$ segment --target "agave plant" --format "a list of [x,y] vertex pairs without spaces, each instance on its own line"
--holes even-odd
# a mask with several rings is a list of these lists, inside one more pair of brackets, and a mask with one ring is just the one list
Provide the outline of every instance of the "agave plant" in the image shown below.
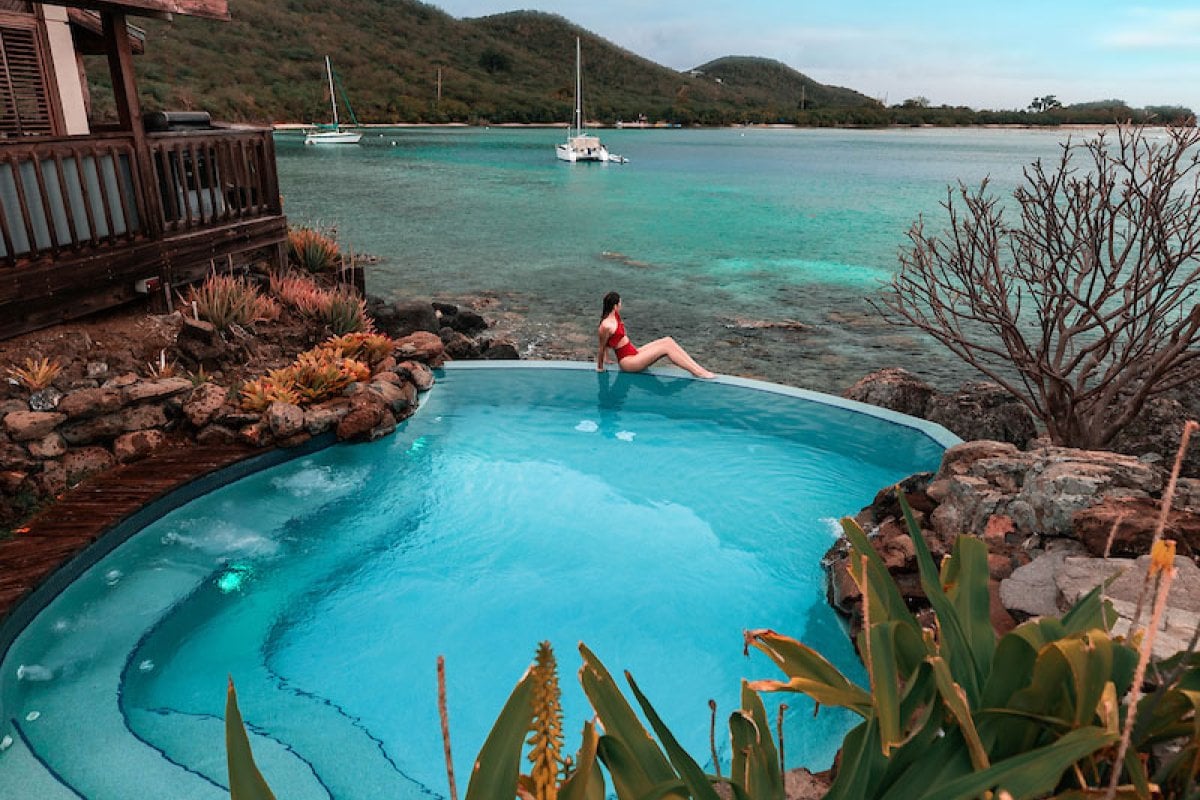
[[288,253],[289,263],[303,271],[311,273],[331,272],[340,267],[342,260],[341,254],[333,237],[312,228],[304,227],[296,227],[288,231]]
[[335,335],[341,335],[362,332],[373,332],[374,322],[367,313],[365,300],[353,291],[345,288],[339,288],[328,292],[328,303],[317,313],[317,318],[324,322]]
[[261,298],[256,288],[244,278],[213,274],[199,286],[190,287],[186,299],[194,307],[201,318],[222,330],[228,330],[234,325],[245,326],[255,322],[263,311],[260,305]]
[[28,356],[21,367],[9,367],[6,371],[8,376],[30,391],[36,392],[49,387],[57,376],[61,373],[62,367],[61,363],[54,359],[42,358],[36,360]]
[[320,348],[333,352],[342,357],[358,359],[373,366],[392,354],[395,346],[394,340],[384,334],[364,332],[356,332],[338,336],[332,337],[321,343]]
[[[866,688],[855,685],[820,655],[799,642],[771,631],[749,631],[748,641],[768,655],[789,676],[787,681],[756,681],[750,685],[755,690],[803,692],[822,704],[848,707],[864,720],[845,737],[837,775],[827,799],[892,798],[963,800],[1001,791],[1015,799],[1047,796],[1082,797],[1114,780],[1114,754],[1129,708],[1121,703],[1133,687],[1139,651],[1108,632],[1114,617],[1097,587],[1062,617],[1030,620],[997,640],[990,622],[986,547],[979,539],[961,536],[939,572],[905,501],[900,499],[917,554],[921,583],[937,618],[935,630],[922,630],[865,534],[851,519],[842,522],[852,549],[852,576],[862,590],[865,624],[858,641],[870,681]],[[1128,781],[1118,787],[1121,797],[1151,798],[1154,780],[1173,778],[1195,793],[1200,673],[1191,665],[1136,704],[1139,722],[1121,768]],[[1154,744],[1187,735],[1192,742],[1152,774],[1147,767]]]

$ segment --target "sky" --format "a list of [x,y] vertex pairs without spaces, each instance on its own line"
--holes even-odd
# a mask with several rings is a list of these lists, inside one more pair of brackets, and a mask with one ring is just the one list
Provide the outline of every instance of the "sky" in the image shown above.
[[434,5],[457,17],[473,17],[526,8],[558,14],[625,48],[668,67],[684,70],[725,55],[752,55],[777,59],[823,83],[848,87],[891,104],[922,96],[934,103],[997,109],[1025,108],[1035,96],[1055,95],[1064,104],[1116,98],[1135,106],[1180,104],[1200,111],[1200,2],[1171,0],[1137,3],[1108,0],[1015,0],[982,2],[938,0],[815,2],[799,0],[602,0],[582,3],[563,0],[434,0]]

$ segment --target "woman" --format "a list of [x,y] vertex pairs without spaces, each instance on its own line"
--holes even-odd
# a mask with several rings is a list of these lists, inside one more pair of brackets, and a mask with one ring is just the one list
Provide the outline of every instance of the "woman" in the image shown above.
[[602,319],[598,329],[599,346],[596,364],[597,371],[604,371],[608,347],[614,349],[619,369],[629,372],[640,372],[664,357],[699,378],[710,379],[716,377],[714,373],[702,367],[680,346],[670,336],[655,340],[638,349],[630,342],[620,315],[621,301],[618,292],[609,292],[603,299]]

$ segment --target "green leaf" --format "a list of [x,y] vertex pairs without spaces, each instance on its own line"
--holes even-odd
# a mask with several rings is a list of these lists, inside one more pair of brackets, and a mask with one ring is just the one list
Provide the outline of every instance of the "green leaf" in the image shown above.
[[[851,574],[859,583],[866,582],[870,614],[872,624],[893,620],[903,622],[919,632],[920,628],[882,559],[871,544],[867,536],[853,519],[845,517],[842,521],[843,532],[852,548],[850,568]],[[867,560],[866,574],[862,576],[860,559],[864,555]]]
[[962,736],[967,745],[973,767],[977,770],[986,769],[990,764],[987,753],[981,741],[964,691],[952,678],[945,660],[939,657],[931,657],[929,660],[943,701],[957,722]]
[[655,782],[649,779],[631,750],[619,739],[605,734],[599,739],[598,752],[600,758],[608,769],[619,800],[641,800],[652,797],[660,797],[668,794],[681,798],[688,797],[683,782],[673,775],[669,779]]
[[715,791],[703,770],[681,746],[637,685],[631,674],[626,672],[626,678],[638,702],[663,746],[676,771],[696,800],[720,800],[720,796]]
[[750,688],[755,691],[789,691],[807,694],[822,705],[847,708],[866,718],[872,713],[872,699],[869,693],[844,677],[841,672],[816,651],[791,638],[766,629],[745,632],[745,639],[767,655],[790,679],[786,682],[765,680],[750,682]]
[[1062,624],[1068,634],[1098,628],[1107,632],[1111,630],[1117,616],[1110,602],[1103,599],[1103,591],[1112,578],[1103,584],[1095,587],[1077,601],[1061,619]]
[[749,749],[744,752],[747,761],[744,766],[745,778],[743,785],[748,794],[756,800],[784,800],[784,784],[779,764],[779,757],[771,732],[771,726],[761,699],[749,686],[747,682],[743,680],[741,694],[742,712],[748,716],[757,732],[757,738],[753,743],[747,742]]
[[907,649],[911,652],[924,652],[923,641],[901,622],[892,621],[871,626],[867,636],[869,658],[866,665],[870,676],[883,756],[888,755],[893,747],[902,743],[907,737],[902,728],[907,720],[901,718],[900,682],[902,677],[907,680],[910,674],[900,675],[899,664],[902,660],[901,651]]
[[533,717],[533,704],[534,682],[531,670],[527,670],[515,687],[500,713],[475,761],[466,794],[466,800],[492,800],[514,796],[520,771],[520,758]]
[[603,774],[597,761],[597,750],[600,737],[591,721],[583,723],[582,742],[575,761],[575,770],[559,789],[558,800],[605,800],[606,790]]
[[233,681],[231,677],[228,682],[225,725],[228,770],[231,800],[275,800],[275,797],[256,765],[238,705]]
[[[943,588],[940,573],[902,492],[896,491],[916,553],[921,585],[937,616],[942,642],[938,653],[947,661],[956,682],[963,686],[972,705],[978,705],[984,676],[990,667],[990,661],[994,647],[994,636],[990,627],[990,610],[985,613],[983,620],[987,625],[991,643],[987,648],[987,660],[976,655],[972,646],[972,638],[978,626],[976,621],[965,622],[960,616],[960,612]],[[969,546],[965,552],[971,555],[971,563],[963,578],[969,584],[964,596],[973,600],[966,604],[969,611],[974,610],[974,600],[977,590],[974,585],[978,580],[975,550]],[[951,560],[956,561],[964,554],[957,542]],[[986,593],[986,549],[983,551],[984,590]],[[967,537],[959,537],[960,542]]]
[[972,800],[985,792],[1001,788],[1009,792],[1015,800],[1038,797],[1052,791],[1060,782],[1063,772],[1077,761],[1117,741],[1119,737],[1089,726],[1072,731],[1051,744],[1004,760],[987,769],[964,776],[934,787],[920,796],[921,800]]
[[[873,790],[876,783],[885,772],[888,760],[882,756],[878,735],[878,728],[873,716],[851,730],[843,739],[841,755],[836,776],[824,800],[860,800],[874,796]],[[734,724],[731,718],[731,731]]]
[[[604,729],[605,737],[619,740],[630,757],[634,766],[642,773],[650,787],[675,779],[675,773],[665,756],[638,719],[607,670],[595,655],[582,642],[579,646],[583,661],[579,674],[580,682]],[[614,773],[614,783],[618,779]]]

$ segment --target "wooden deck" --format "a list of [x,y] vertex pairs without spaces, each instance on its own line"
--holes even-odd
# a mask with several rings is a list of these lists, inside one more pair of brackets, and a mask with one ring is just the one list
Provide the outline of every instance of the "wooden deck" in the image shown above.
[[230,445],[226,446],[190,446],[167,449],[143,460],[89,478],[53,505],[37,515],[14,538],[0,542],[0,621],[4,620],[19,602],[60,568],[122,522],[151,503],[205,475],[270,451]]

